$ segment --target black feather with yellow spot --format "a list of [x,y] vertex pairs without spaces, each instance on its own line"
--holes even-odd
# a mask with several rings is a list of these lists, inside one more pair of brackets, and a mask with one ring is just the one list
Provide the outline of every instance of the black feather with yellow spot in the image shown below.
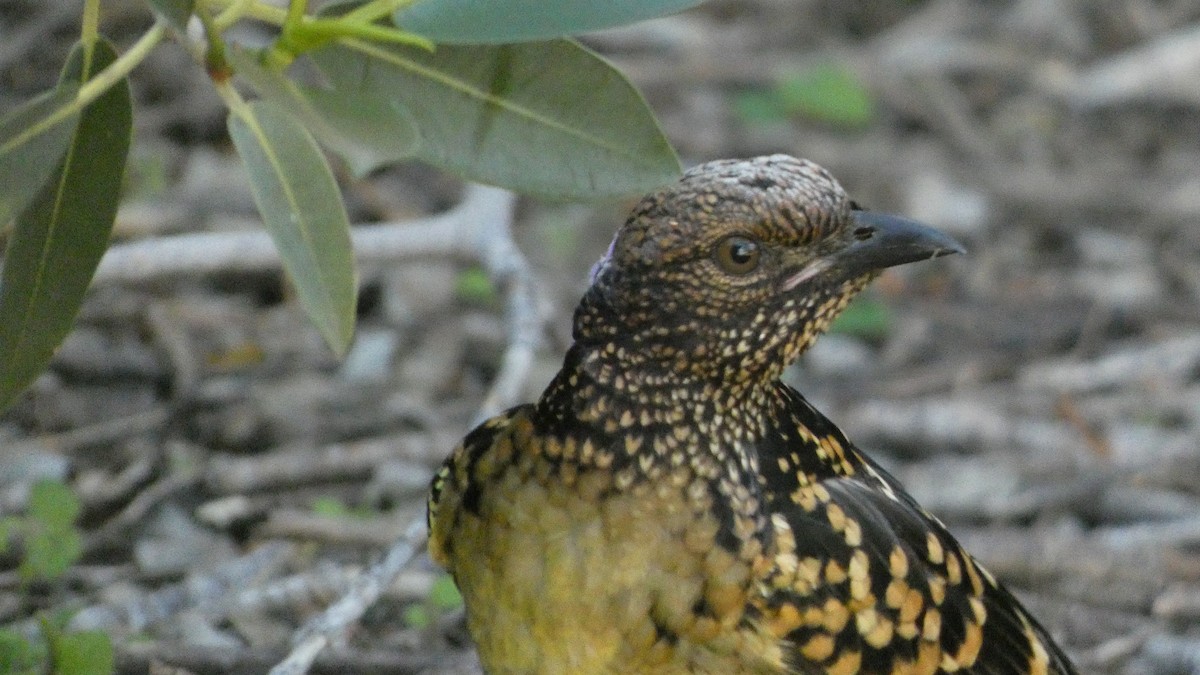
[[642,199],[597,267],[574,319],[574,341],[563,367],[537,403],[518,407],[485,423],[468,436],[435,478],[429,504],[431,555],[452,572],[465,598],[469,628],[490,673],[799,673],[914,675],[951,672],[1001,675],[1072,674],[1068,660],[1016,601],[963,551],[948,532],[779,376],[882,268],[959,251],[954,241],[909,220],[859,211],[829,174],[811,163],[780,155],[744,161],[716,161],[691,170],[681,182]]

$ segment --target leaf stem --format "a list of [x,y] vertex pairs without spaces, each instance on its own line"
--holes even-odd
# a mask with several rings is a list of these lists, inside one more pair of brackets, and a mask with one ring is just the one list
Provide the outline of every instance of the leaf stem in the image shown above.
[[307,0],[289,0],[284,25],[285,31],[290,27],[295,27],[299,25],[305,16],[307,8]]
[[[75,100],[61,115],[66,116],[85,107],[125,77],[144,60],[149,53],[167,34],[167,24],[161,20],[157,22],[124,53],[103,70],[87,81],[80,89]],[[56,110],[52,117],[60,112]]]
[[227,29],[242,18],[247,17],[281,26],[286,22],[287,10],[265,4],[254,0],[225,0],[224,4],[218,1],[212,4],[224,7],[213,21],[214,30],[219,33]]
[[245,100],[232,85],[229,80],[221,81],[213,80],[214,87],[218,94],[225,103],[233,115],[245,119],[252,118],[249,112],[249,106]]
[[342,16],[343,19],[370,23],[389,15],[404,7],[413,4],[413,0],[377,0],[360,6]]
[[80,88],[74,99],[51,112],[43,118],[10,140],[4,147],[15,147],[44,132],[85,108],[130,73],[167,34],[167,26],[163,21],[157,21],[134,45],[106,68],[84,83]]
[[91,45],[95,43],[99,36],[98,25],[99,27],[100,0],[85,0],[81,22],[81,42],[85,45]]

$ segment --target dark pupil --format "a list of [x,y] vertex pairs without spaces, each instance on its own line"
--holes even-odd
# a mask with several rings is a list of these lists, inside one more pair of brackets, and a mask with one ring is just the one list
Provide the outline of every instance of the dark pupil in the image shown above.
[[732,262],[739,265],[743,265],[751,262],[755,249],[753,242],[743,241],[736,241],[731,244],[730,251],[730,258]]

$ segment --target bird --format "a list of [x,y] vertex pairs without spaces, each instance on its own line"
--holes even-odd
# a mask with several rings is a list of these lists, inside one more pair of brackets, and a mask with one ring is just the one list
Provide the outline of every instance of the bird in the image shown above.
[[892,675],[906,674],[1075,675],[1070,659],[1012,594],[965,551],[945,527],[781,376],[859,292],[886,268],[964,251],[954,239],[917,221],[862,209],[827,170],[808,160],[773,155],[702,163],[639,201],[590,275],[590,284],[573,314],[572,341],[561,368],[538,399],[493,417],[469,432],[433,478],[427,505],[430,556],[450,572],[464,599],[467,626],[485,671],[494,675],[636,673]]

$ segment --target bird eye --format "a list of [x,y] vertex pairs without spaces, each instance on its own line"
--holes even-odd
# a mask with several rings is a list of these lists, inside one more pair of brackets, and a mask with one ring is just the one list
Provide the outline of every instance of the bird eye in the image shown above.
[[732,274],[742,275],[750,273],[758,267],[760,256],[760,248],[757,242],[743,236],[731,236],[720,242],[715,253],[716,261],[723,270]]

